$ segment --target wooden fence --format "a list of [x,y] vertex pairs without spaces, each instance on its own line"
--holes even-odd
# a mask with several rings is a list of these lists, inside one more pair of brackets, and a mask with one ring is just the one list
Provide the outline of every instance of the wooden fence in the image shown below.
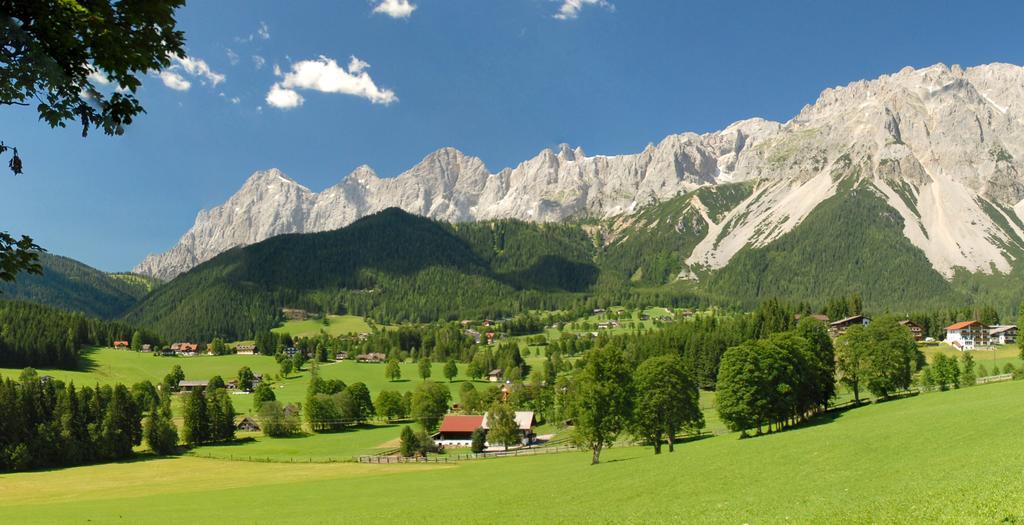
[[984,384],[996,382],[1007,381],[1014,379],[1012,373],[1007,374],[991,375],[992,376],[978,377],[976,380],[976,384]]
[[460,461],[507,457],[541,455],[546,454],[567,452],[581,450],[576,446],[555,446],[553,447],[543,447],[519,449],[505,451],[487,452],[476,454],[471,453],[459,454],[450,454],[425,457],[413,457],[368,455],[354,456],[354,460],[360,463],[385,464],[404,463],[446,463]]

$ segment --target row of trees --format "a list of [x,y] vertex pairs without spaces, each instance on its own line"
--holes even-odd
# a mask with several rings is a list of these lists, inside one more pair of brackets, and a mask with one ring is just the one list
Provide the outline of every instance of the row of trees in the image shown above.
[[745,432],[752,429],[761,434],[763,428],[781,428],[804,420],[811,414],[825,410],[835,391],[835,360],[831,341],[822,323],[806,318],[793,331],[774,334],[762,339],[751,340],[729,349],[722,358],[716,389],[717,406],[720,417],[731,429]]
[[640,437],[652,444],[656,453],[660,453],[663,439],[668,439],[670,451],[674,449],[675,437],[682,432],[698,430],[704,426],[704,418],[699,406],[698,386],[678,356],[668,354],[648,358],[635,368],[631,367],[621,350],[611,345],[595,348],[583,356],[585,364],[564,387],[567,406],[567,414],[573,421],[575,442],[592,450],[592,464],[598,464],[602,449],[613,444],[621,432],[628,430],[635,436]]

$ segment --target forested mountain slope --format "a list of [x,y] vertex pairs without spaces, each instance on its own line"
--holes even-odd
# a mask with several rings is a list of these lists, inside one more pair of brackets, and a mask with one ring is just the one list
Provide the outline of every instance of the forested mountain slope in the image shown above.
[[540,226],[514,221],[486,222],[454,226],[412,215],[398,209],[388,209],[360,220],[347,227],[327,233],[281,235],[249,246],[228,251],[157,289],[127,314],[128,321],[151,327],[168,338],[248,338],[278,322],[281,307],[370,315],[381,321],[427,321],[502,314],[514,306],[552,307],[560,294],[589,289],[598,279],[592,240],[579,228],[555,225]]
[[43,270],[42,275],[19,274],[14,283],[0,283],[0,299],[10,300],[15,299],[54,306],[67,310],[78,311],[91,316],[109,319],[120,316],[147,293],[156,284],[150,277],[132,274],[108,274],[70,258],[42,253],[39,260]]

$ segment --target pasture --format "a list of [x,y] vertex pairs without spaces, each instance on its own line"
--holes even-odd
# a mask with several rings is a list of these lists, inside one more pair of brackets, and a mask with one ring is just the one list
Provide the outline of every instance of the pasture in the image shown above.
[[269,524],[378,522],[463,523],[686,523],[1020,523],[1024,516],[1018,497],[1024,490],[1024,451],[1019,430],[1024,413],[1024,382],[1017,381],[924,395],[850,410],[790,431],[748,439],[732,434],[682,444],[675,453],[654,456],[648,447],[616,447],[605,452],[600,466],[590,466],[587,452],[475,461],[444,465],[273,464],[180,457],[0,476],[0,522],[25,524],[213,522],[232,521]]
[[327,325],[320,319],[308,319],[303,321],[295,320],[288,321],[270,331],[277,333],[286,333],[294,337],[307,337],[319,335],[322,331],[332,336],[363,333],[370,333],[371,329],[365,318],[351,315],[327,315]]

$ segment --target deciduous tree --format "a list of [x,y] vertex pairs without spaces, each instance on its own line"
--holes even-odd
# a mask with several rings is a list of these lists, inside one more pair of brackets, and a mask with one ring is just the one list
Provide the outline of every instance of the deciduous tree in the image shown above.
[[629,367],[618,350],[610,347],[602,347],[590,351],[586,356],[586,364],[573,381],[570,414],[574,421],[574,439],[579,445],[592,449],[592,464],[599,464],[601,449],[613,444],[616,437],[626,426],[632,414],[633,391]]

